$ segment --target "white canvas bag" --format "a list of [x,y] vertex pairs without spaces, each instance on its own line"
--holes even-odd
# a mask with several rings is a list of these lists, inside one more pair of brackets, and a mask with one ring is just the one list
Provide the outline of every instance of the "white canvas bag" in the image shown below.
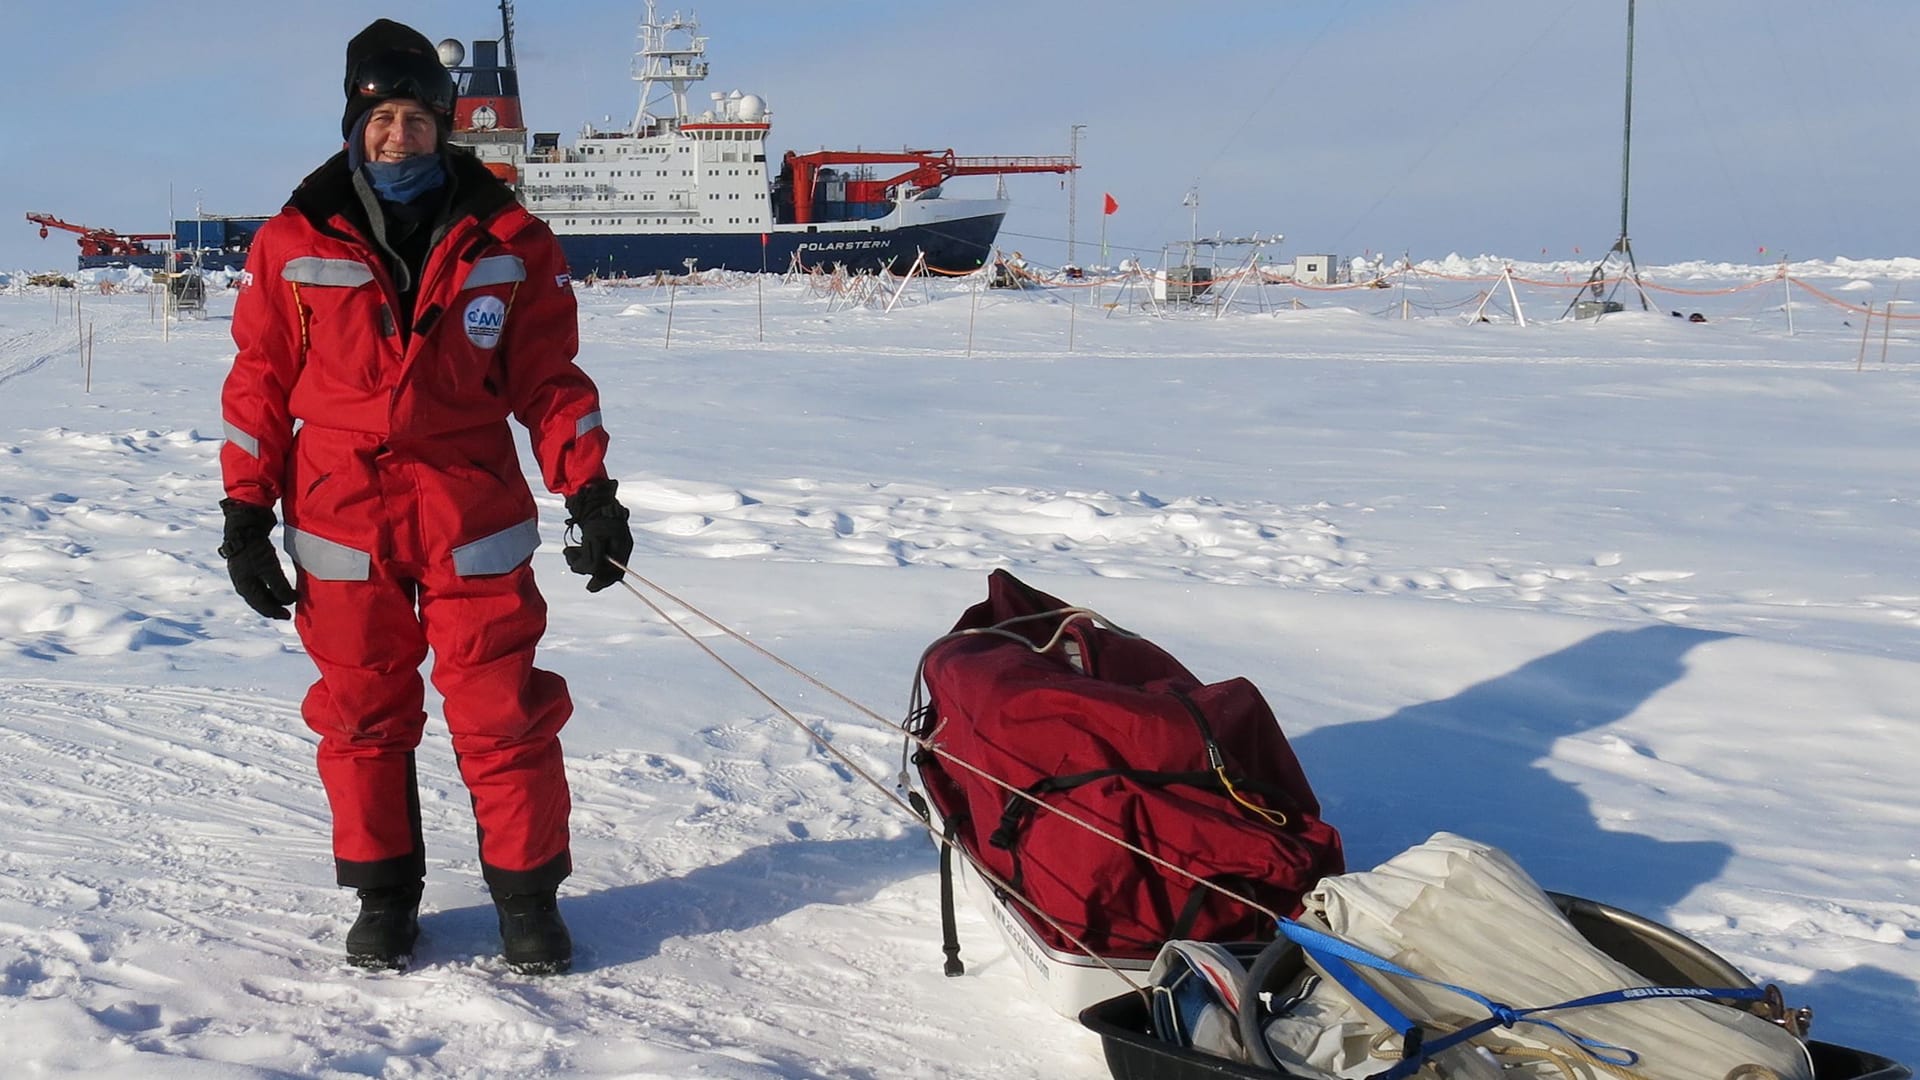
[[[1371,871],[1328,877],[1307,898],[1303,920],[1404,969],[1516,1008],[1534,1008],[1647,984],[1646,979],[1590,946],[1539,887],[1504,852],[1453,834],[1439,833]],[[1713,1002],[1652,996],[1631,1001],[1539,1014],[1546,1024],[1522,1021],[1509,1028],[1497,1027],[1436,1057],[1439,1072],[1457,1080],[1496,1080],[1521,1076],[1577,1080],[1717,1080],[1738,1074],[1757,1080],[1814,1080],[1805,1045],[1782,1028],[1750,1013]],[[1357,1079],[1381,1073],[1401,1056],[1388,1027],[1327,978],[1304,1001],[1268,1026],[1268,1043],[1279,1062],[1304,1073]],[[1470,998],[1432,984],[1358,967],[1364,981],[1425,1031],[1440,1036],[1486,1019],[1489,1011]],[[1607,1065],[1574,1038],[1634,1054],[1631,1065]]]

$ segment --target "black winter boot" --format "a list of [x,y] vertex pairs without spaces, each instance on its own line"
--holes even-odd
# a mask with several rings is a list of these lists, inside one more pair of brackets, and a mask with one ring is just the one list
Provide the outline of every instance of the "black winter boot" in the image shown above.
[[409,965],[413,949],[419,935],[418,910],[423,888],[418,882],[408,885],[388,888],[359,890],[357,894],[361,902],[361,912],[345,937],[348,961],[360,967],[403,970]]
[[521,974],[542,975],[563,973],[571,968],[572,944],[569,932],[558,911],[555,891],[542,893],[499,895],[494,897],[503,945],[503,956],[509,967]]

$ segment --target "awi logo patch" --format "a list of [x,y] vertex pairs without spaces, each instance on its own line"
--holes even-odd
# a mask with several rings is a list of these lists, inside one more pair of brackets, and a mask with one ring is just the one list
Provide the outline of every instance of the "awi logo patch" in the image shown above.
[[472,343],[480,348],[491,349],[496,346],[503,328],[506,315],[506,305],[501,299],[491,296],[482,296],[473,300],[466,308],[463,319],[466,334]]

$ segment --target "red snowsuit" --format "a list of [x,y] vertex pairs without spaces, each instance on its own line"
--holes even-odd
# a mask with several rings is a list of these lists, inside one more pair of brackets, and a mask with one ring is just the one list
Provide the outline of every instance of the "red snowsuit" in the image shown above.
[[430,647],[451,741],[477,817],[483,874],[496,894],[550,890],[570,873],[567,825],[570,803],[557,734],[572,710],[564,680],[532,665],[547,613],[528,560],[539,543],[537,512],[506,420],[510,413],[526,427],[547,488],[565,496],[604,476],[605,437],[595,385],[573,362],[578,342],[575,304],[561,251],[552,234],[469,156],[450,154],[453,200],[421,272],[408,326],[393,275],[374,247],[342,153],[310,176],[252,244],[232,327],[238,352],[224,385],[222,469],[229,498],[283,510],[285,547],[297,568],[296,629],[321,674],[302,704],[305,721],[319,734],[318,769],[333,812],[336,868],[340,884],[374,889],[419,881],[425,869],[413,756],[425,723],[421,666]]

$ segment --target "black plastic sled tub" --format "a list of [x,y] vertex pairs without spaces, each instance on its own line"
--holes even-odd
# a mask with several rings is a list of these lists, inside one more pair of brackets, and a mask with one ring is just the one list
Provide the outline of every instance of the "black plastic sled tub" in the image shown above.
[[[1635,970],[1651,984],[1687,986],[1752,986],[1752,981],[1721,957],[1677,931],[1634,914],[1593,901],[1559,894],[1549,894],[1577,929],[1598,949]],[[1295,1074],[1231,1060],[1164,1041],[1154,1032],[1149,1005],[1142,994],[1130,992],[1091,1005],[1079,1014],[1080,1023],[1100,1037],[1109,1071],[1114,1080],[1270,1080]],[[1816,1080],[1912,1080],[1909,1067],[1877,1054],[1812,1039],[1806,1040]],[[1276,987],[1298,972],[1300,961],[1280,964],[1269,983]],[[1233,945],[1235,954],[1250,962],[1263,946]]]

